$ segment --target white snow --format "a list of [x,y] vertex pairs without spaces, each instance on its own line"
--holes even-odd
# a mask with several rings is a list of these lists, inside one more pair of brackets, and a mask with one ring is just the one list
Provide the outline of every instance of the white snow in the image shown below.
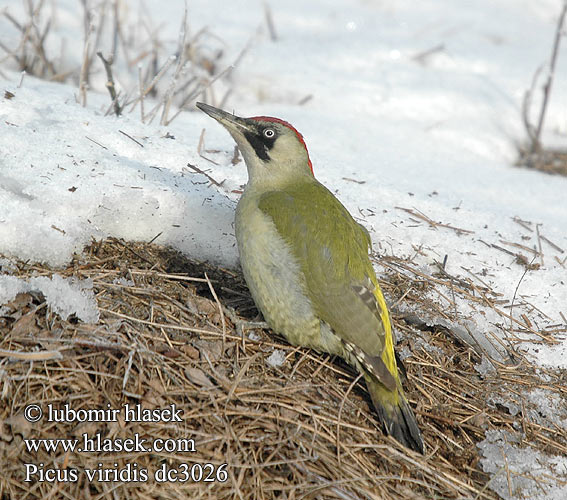
[[277,349],[275,349],[266,360],[266,362],[270,367],[275,368],[282,366],[285,362],[286,355],[285,351]]
[[519,448],[516,438],[505,431],[489,430],[485,440],[477,445],[484,457],[480,460],[484,470],[494,475],[491,479],[490,486],[501,498],[508,500],[523,498],[533,500],[564,500],[567,496],[567,486],[565,482],[561,483],[555,481],[567,475],[567,458],[563,456],[554,456],[546,455],[528,446]]
[[[60,266],[69,261],[74,252],[79,252],[94,237],[99,238],[110,235],[135,240],[150,240],[162,232],[156,242],[172,244],[187,253],[231,265],[236,263],[237,256],[231,229],[234,203],[207,186],[208,181],[187,167],[187,163],[209,169],[195,152],[201,128],[193,123],[198,116],[182,116],[173,132],[177,139],[166,138],[166,129],[145,126],[132,116],[121,119],[103,116],[98,109],[83,108],[75,102],[76,89],[66,85],[51,84],[26,77],[24,87],[16,88],[20,76],[13,75],[15,82],[4,82],[4,89],[14,93],[15,97],[0,103],[0,150],[2,154],[0,160],[0,251],[5,254]],[[106,103],[104,96],[92,96],[90,102]],[[142,147],[125,135],[120,130],[139,141]]]
[[[219,65],[230,66],[248,46],[234,70],[213,85],[217,101],[231,88],[226,108],[244,116],[275,115],[293,123],[305,137],[317,177],[330,188],[370,232],[378,255],[413,256],[421,271],[431,275],[447,254],[446,271],[455,277],[479,277],[508,301],[506,312],[516,318],[525,313],[536,329],[564,328],[567,314],[567,178],[514,167],[517,145],[526,138],[521,117],[522,99],[536,69],[548,62],[561,0],[479,0],[474,2],[346,0],[269,2],[278,39],[270,41],[262,1],[188,0],[190,37],[207,27],[195,45],[204,55],[223,50]],[[233,229],[234,207],[247,174],[242,162],[232,166],[234,143],[223,128],[201,112],[183,112],[168,126],[141,123],[138,109],[119,118],[104,115],[109,105],[101,63],[96,60],[86,108],[77,103],[77,84],[55,84],[25,76],[22,86],[12,58],[0,59],[0,255],[62,266],[94,238],[109,236],[148,241],[170,245],[193,257],[229,266],[238,264]],[[142,21],[156,32],[168,56],[175,52],[185,2],[121,1],[126,36],[141,36]],[[61,68],[75,70],[82,63],[82,19],[74,0],[52,0],[47,11],[54,14],[46,45]],[[521,498],[520,489],[509,494],[499,449],[505,451],[510,469],[521,471],[539,461],[565,479],[565,462],[508,443],[500,436],[490,437],[483,446],[485,468],[496,474],[493,484],[503,497]],[[27,284],[5,275],[0,282],[3,300],[16,289],[40,289],[63,316],[73,313],[85,321],[97,321],[86,289],[54,276],[50,285],[34,277]],[[564,146],[567,129],[567,64],[564,46],[559,58],[547,119],[545,141]],[[475,342],[488,332],[504,336],[501,315],[456,297],[462,331]],[[540,365],[567,369],[567,335],[559,332],[556,345],[538,344],[536,336],[523,335],[521,348]],[[532,258],[534,254],[509,245],[514,243],[538,249],[538,231],[556,246],[541,239],[543,257],[534,259],[541,267],[528,271],[512,256],[491,246],[496,245]],[[126,92],[136,88],[136,74],[119,58],[115,67],[118,88]],[[0,42],[11,48],[18,44],[17,29],[4,18],[0,18]],[[435,221],[470,231],[466,233],[429,225],[401,208],[421,213]],[[0,0],[0,8],[24,20],[23,2]],[[530,395],[551,411],[561,403],[536,392]],[[206,128],[204,155],[217,165],[196,154],[202,128]],[[187,165],[195,165],[223,184],[220,189]],[[531,119],[535,122],[541,95],[539,80]],[[514,478],[514,485],[539,495],[530,483]],[[102,47],[108,51],[110,35],[100,37]],[[482,375],[491,367],[485,361],[477,367]],[[2,272],[9,272],[10,262],[2,260]],[[565,415],[560,416],[556,425],[565,425]]]
[[92,288],[93,286],[92,280],[80,280],[73,278],[66,279],[56,273],[52,277],[40,276],[32,277],[26,280],[5,274],[0,276],[0,305],[13,300],[18,294],[33,291],[42,293],[48,306],[65,320],[74,313],[78,319],[88,323],[96,323],[99,318],[99,312]]

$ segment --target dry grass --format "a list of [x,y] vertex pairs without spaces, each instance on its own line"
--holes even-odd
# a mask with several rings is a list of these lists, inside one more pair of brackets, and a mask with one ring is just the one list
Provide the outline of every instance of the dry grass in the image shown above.
[[[65,322],[49,310],[41,294],[22,294],[4,308],[0,326],[3,353],[0,359],[1,390],[0,499],[94,499],[207,498],[278,499],[322,498],[327,499],[495,498],[487,486],[488,477],[479,470],[477,444],[489,429],[516,429],[519,421],[530,444],[549,453],[567,454],[566,432],[529,421],[524,414],[513,418],[503,406],[486,404],[489,396],[521,397],[523,388],[544,386],[566,397],[565,380],[560,373],[549,373],[545,383],[524,360],[514,366],[497,366],[493,376],[482,381],[474,367],[480,359],[473,349],[456,341],[447,329],[437,328],[421,331],[397,318],[397,328],[405,333],[402,349],[411,348],[412,356],[406,360],[408,396],[415,411],[427,445],[425,457],[406,450],[381,433],[365,389],[345,364],[308,350],[293,348],[269,331],[258,329],[249,337],[256,311],[239,274],[189,260],[170,250],[151,244],[126,244],[115,239],[94,243],[60,275],[92,279],[101,315],[99,323],[90,326],[72,318]],[[127,403],[153,409],[173,405],[182,410],[182,423],[129,422],[49,423],[44,419],[32,425],[22,417],[27,404],[69,406],[75,410],[118,408]],[[121,438],[192,438],[196,444],[194,452],[132,452],[96,453],[27,451],[23,439],[78,438],[84,433],[114,440]],[[227,482],[155,482],[152,475],[159,467],[178,468],[182,464],[227,464]],[[149,480],[140,482],[88,482],[84,469],[122,469],[128,466],[148,470]],[[44,464],[44,468],[78,469],[78,482],[24,482],[25,463]],[[411,304],[427,295],[414,281],[392,270],[383,284],[388,294]],[[21,264],[16,276],[52,275],[48,268]],[[265,362],[275,348],[285,352],[286,362],[277,369]],[[422,280],[422,288],[434,286]]]
[[[225,53],[229,42],[205,27],[194,32],[190,30],[187,8],[180,10],[181,20],[178,35],[173,37],[163,34],[164,26],[156,24],[154,16],[143,3],[136,7],[135,2],[114,1],[90,2],[86,0],[79,1],[75,14],[83,17],[83,33],[75,33],[75,38],[82,40],[82,47],[74,45],[68,55],[63,49],[67,39],[53,27],[59,25],[60,19],[70,14],[56,1],[22,0],[22,12],[14,5],[0,9],[0,31],[12,32],[12,39],[0,41],[0,76],[5,76],[2,69],[9,69],[32,75],[46,80],[78,85],[78,101],[85,107],[90,89],[108,90],[111,97],[106,113],[120,115],[139,111],[141,122],[150,123],[158,116],[161,125],[169,125],[181,112],[192,108],[197,98],[222,106],[232,91],[232,84],[228,78],[250,46],[245,46],[234,60],[228,61]],[[59,53],[54,47],[62,47]]]
[[567,176],[567,150],[563,149],[555,149],[549,148],[533,153],[526,147],[521,147],[519,150],[519,158],[517,162],[518,166],[524,167],[541,171],[545,173],[558,175]]

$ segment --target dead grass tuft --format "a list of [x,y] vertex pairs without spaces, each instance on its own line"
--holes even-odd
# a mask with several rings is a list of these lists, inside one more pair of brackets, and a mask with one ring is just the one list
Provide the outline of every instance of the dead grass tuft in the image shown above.
[[518,166],[524,167],[541,171],[545,173],[558,175],[567,176],[567,150],[563,149],[555,149],[549,148],[533,153],[527,148],[520,148],[519,152],[520,156],[517,162]]

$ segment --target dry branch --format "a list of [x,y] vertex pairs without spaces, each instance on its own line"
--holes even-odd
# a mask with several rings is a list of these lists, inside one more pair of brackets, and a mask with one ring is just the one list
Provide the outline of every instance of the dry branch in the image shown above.
[[556,173],[562,175],[567,175],[567,155],[565,149],[545,149],[542,144],[542,135],[555,75],[555,69],[560,49],[561,39],[564,35],[563,29],[567,12],[567,0],[564,0],[557,22],[546,79],[542,89],[542,99],[536,126],[534,126],[530,118],[530,114],[535,88],[543,67],[539,67],[535,72],[529,90],[525,91],[522,107],[522,117],[527,136],[529,140],[527,145],[520,147],[518,164],[550,173]]
[[120,116],[122,110],[120,105],[118,101],[118,96],[116,91],[115,84],[112,72],[112,65],[115,57],[111,54],[107,59],[103,56],[102,52],[98,51],[97,55],[103,63],[106,73],[107,77],[107,81],[106,86],[109,92],[114,110],[116,116]]
[[555,74],[555,68],[557,59],[559,52],[560,42],[563,35],[563,27],[567,10],[567,1],[564,0],[561,12],[558,18],[552,50],[551,58],[549,67],[548,76],[543,88],[543,99],[538,120],[537,126],[535,130],[535,136],[532,145],[532,153],[541,148],[541,136],[548,104]]

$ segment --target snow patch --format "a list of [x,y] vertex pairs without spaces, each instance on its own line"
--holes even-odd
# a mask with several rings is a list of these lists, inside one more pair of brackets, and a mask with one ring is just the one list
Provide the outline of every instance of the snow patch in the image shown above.
[[49,307],[64,320],[68,319],[70,315],[74,314],[81,320],[87,323],[96,323],[99,319],[99,312],[92,288],[93,284],[91,279],[81,280],[74,278],[65,278],[55,273],[51,278],[43,276],[32,277],[27,280],[8,275],[0,275],[0,305],[13,300],[17,294],[31,292],[39,292],[43,294]]
[[493,475],[488,486],[503,499],[508,500],[530,499],[535,500],[564,500],[567,496],[567,457],[544,454],[530,447],[519,447],[521,438],[506,431],[496,430],[486,432],[486,439],[477,445],[483,456],[480,462],[484,471]]
[[285,351],[277,349],[272,352],[272,353],[266,360],[266,362],[270,367],[275,368],[283,366],[285,362]]

